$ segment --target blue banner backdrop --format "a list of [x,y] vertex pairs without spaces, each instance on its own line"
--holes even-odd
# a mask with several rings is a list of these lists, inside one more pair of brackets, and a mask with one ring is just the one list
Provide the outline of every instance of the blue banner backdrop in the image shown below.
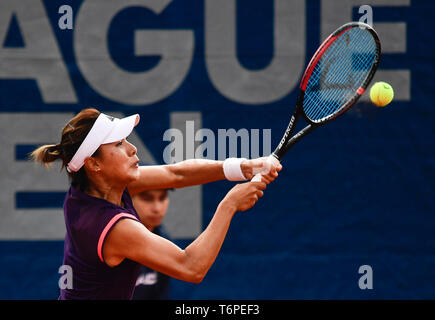
[[[435,172],[433,110],[434,92],[434,44],[431,33],[435,2],[427,0],[356,1],[317,0],[301,1],[267,0],[194,0],[131,1],[0,0],[0,127],[3,147],[1,184],[0,271],[0,299],[57,299],[63,250],[62,199],[68,185],[63,173],[54,170],[47,172],[27,162],[27,153],[37,144],[54,142],[63,124],[75,113],[90,105],[108,113],[125,114],[140,113],[142,123],[134,130],[145,159],[163,164],[163,151],[170,143],[163,138],[166,129],[182,125],[191,116],[217,135],[218,129],[271,129],[271,139],[260,144],[264,151],[267,143],[274,147],[279,141],[294,108],[298,82],[309,59],[326,35],[345,22],[360,20],[359,7],[364,4],[372,5],[374,26],[379,32],[384,50],[376,80],[388,81],[395,88],[396,100],[386,108],[376,108],[365,99],[332,124],[318,130],[290,151],[283,162],[284,168],[278,180],[266,190],[265,195],[253,209],[235,216],[219,256],[202,283],[197,285],[173,281],[172,298],[181,299],[435,299],[435,265],[434,208]],[[195,230],[176,222],[177,211],[188,220],[190,208],[173,192],[174,202],[180,201],[167,222],[177,244],[184,248],[209,222],[218,204],[233,184],[225,181],[202,186],[196,194]],[[60,29],[58,8],[65,4],[72,7],[73,30]],[[373,289],[361,289],[359,267],[369,265],[373,273]]]

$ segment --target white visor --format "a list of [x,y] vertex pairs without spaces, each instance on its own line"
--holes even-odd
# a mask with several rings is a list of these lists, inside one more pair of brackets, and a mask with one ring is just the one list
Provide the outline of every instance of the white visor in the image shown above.
[[141,117],[137,114],[121,119],[115,118],[102,113],[100,114],[89,132],[72,159],[67,166],[67,172],[77,172],[84,164],[85,159],[91,156],[98,149],[100,145],[119,141],[129,136],[133,129],[138,123]]

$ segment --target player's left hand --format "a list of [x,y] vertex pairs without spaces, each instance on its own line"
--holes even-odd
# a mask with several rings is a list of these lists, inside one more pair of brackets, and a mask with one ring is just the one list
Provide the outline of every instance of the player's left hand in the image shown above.
[[274,181],[278,176],[278,172],[282,171],[282,166],[279,162],[276,164],[272,164],[269,160],[268,162],[268,157],[263,157],[250,160],[246,160],[241,163],[241,169],[244,175],[247,179],[251,180],[257,172],[262,171],[262,181],[268,184]]

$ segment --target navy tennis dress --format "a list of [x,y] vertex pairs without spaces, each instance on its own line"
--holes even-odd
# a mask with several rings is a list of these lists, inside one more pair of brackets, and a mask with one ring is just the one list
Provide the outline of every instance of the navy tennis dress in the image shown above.
[[125,208],[99,198],[93,197],[81,191],[77,187],[71,186],[65,198],[64,205],[64,212],[66,228],[66,233],[64,245],[64,255],[63,264],[71,267],[73,274],[73,289],[61,289],[59,299],[63,300],[70,299],[102,299],[106,300],[113,299],[131,299],[134,291],[136,281],[139,274],[141,265],[131,260],[126,259],[116,267],[110,267],[104,262],[103,247],[106,238],[112,228],[122,219],[132,219],[140,222],[127,189],[123,193],[122,198]]

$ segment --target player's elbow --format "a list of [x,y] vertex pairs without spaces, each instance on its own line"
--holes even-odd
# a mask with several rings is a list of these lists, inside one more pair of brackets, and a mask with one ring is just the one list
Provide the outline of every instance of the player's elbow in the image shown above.
[[192,281],[189,281],[192,283],[197,284],[201,283],[205,276],[205,273],[197,273],[192,277]]
[[189,254],[185,252],[183,262],[183,275],[184,281],[197,284],[201,283],[205,276],[208,270],[206,264],[202,263],[196,259],[189,257]]
[[205,273],[198,271],[190,270],[186,270],[181,274],[179,275],[179,279],[186,282],[197,284],[201,283],[205,276]]
[[207,272],[206,270],[203,270],[203,268],[191,267],[185,272],[185,278],[184,280],[188,282],[197,284],[201,283],[205,276]]

